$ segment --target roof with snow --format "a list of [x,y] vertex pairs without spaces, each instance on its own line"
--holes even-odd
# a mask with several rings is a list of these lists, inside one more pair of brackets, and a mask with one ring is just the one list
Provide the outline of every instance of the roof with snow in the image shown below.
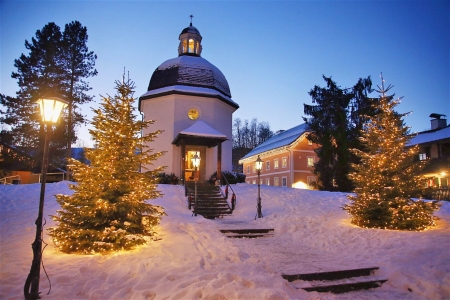
[[148,87],[148,91],[154,90],[164,87],[178,85],[184,85],[201,87],[214,89],[229,97],[231,97],[230,89],[226,78],[220,70],[204,58],[197,56],[182,55],[168,60],[162,63],[154,72],[152,76]]
[[179,133],[176,137],[172,143],[178,145],[182,140],[189,141],[195,141],[199,145],[204,145],[209,147],[213,147],[219,144],[228,139],[226,135],[220,132],[213,128],[203,121],[199,120],[189,127]]
[[432,130],[419,133],[408,142],[406,146],[415,146],[413,145],[428,143],[437,141],[445,139],[450,139],[450,124],[449,126],[435,130]]
[[268,151],[283,147],[288,146],[297,140],[300,136],[309,131],[306,122],[297,126],[287,130],[275,135],[256,147],[241,159],[245,159],[262,153]]

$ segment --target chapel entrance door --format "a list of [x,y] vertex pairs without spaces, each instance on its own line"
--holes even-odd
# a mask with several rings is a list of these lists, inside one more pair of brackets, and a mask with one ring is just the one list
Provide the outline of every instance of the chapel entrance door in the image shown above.
[[[187,146],[186,149],[184,163],[185,161],[185,181],[204,181],[204,173],[206,160],[204,147],[191,147]],[[194,162],[194,156],[197,155],[200,159],[199,167],[195,169]]]

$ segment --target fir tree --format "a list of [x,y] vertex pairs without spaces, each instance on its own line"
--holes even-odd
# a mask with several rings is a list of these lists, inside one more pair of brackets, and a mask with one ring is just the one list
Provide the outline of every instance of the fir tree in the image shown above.
[[360,127],[361,119],[357,118],[361,113],[367,109],[371,100],[367,96],[367,92],[371,91],[371,81],[370,77],[363,79],[360,78],[357,84],[352,88],[341,88],[329,77],[322,76],[326,83],[326,87],[315,86],[309,93],[312,98],[313,105],[304,104],[304,113],[311,118],[303,118],[312,131],[308,138],[319,146],[315,150],[319,160],[314,167],[314,173],[318,178],[317,182],[319,190],[338,191],[343,191],[347,192],[353,190],[353,185],[348,176],[350,169],[351,162],[356,162],[350,151],[351,146],[359,147],[357,141],[358,135],[356,129]]
[[141,166],[150,164],[164,153],[153,153],[145,144],[154,140],[161,131],[156,131],[146,136],[140,136],[141,131],[155,121],[137,121],[134,112],[133,101],[134,85],[132,81],[123,79],[122,82],[116,81],[117,94],[113,97],[102,97],[103,101],[99,109],[93,110],[95,114],[92,124],[94,128],[89,131],[96,145],[95,149],[86,149],[86,157],[91,165],[87,165],[75,160],[71,160],[74,178],[78,183],[69,186],[74,191],[73,195],[56,195],[57,201],[62,207],[53,218],[58,225],[50,229],[50,234],[56,246],[63,252],[72,253],[89,254],[99,252],[104,253],[126,249],[132,249],[137,245],[144,244],[147,238],[154,235],[154,228],[165,214],[162,207],[149,204],[145,201],[162,196],[156,189],[156,175],[164,169],[160,167],[145,173],[138,172]]
[[415,159],[418,153],[418,147],[404,148],[410,139],[408,127],[404,126],[403,117],[407,115],[398,113],[393,110],[399,103],[401,98],[394,100],[394,95],[388,97],[385,93],[393,87],[384,88],[384,83],[378,91],[381,95],[374,108],[378,112],[374,117],[367,116],[367,122],[363,128],[361,140],[367,151],[352,149],[361,160],[360,164],[353,164],[354,172],[349,174],[355,185],[355,195],[348,196],[351,203],[343,208],[352,216],[352,223],[362,227],[405,230],[422,230],[434,225],[433,212],[439,208],[438,202],[427,202],[411,199],[420,196],[426,182],[424,178],[419,175],[424,165]]

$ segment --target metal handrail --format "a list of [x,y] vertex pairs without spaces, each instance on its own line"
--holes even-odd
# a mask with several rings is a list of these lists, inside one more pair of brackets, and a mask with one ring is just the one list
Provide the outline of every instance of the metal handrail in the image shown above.
[[[221,171],[222,177],[223,179],[224,177],[226,184],[226,186],[230,189],[231,189],[232,192],[233,194],[235,198],[236,194],[229,183],[224,173],[222,172]],[[235,204],[234,206],[232,202],[230,206],[229,204],[230,209],[233,211],[235,207]],[[225,196],[224,194],[224,199],[225,197],[228,205],[228,192]],[[232,198],[230,201],[231,203],[233,200],[233,195]],[[222,193],[222,189],[220,189],[221,191]]]

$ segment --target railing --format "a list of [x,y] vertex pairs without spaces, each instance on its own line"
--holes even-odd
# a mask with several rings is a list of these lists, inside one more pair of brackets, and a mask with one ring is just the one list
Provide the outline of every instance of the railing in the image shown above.
[[[24,176],[23,181],[22,180],[21,175],[15,175],[2,178],[0,178],[0,184],[7,185],[15,184],[32,183],[40,183],[41,181],[42,174],[29,174],[29,176]],[[57,172],[53,173],[47,173],[47,176],[46,181],[49,182],[57,182],[65,180],[65,172]]]
[[231,205],[229,204],[231,211],[234,211],[236,204],[236,194],[232,188],[223,172],[221,173],[224,180],[225,180],[226,184],[225,195],[222,191],[222,189],[220,189],[222,193],[222,194],[227,202],[228,204],[228,187],[232,192],[232,196],[230,200],[231,204]]
[[[7,184],[20,184],[21,180],[20,175],[15,175],[13,176],[5,177],[0,179],[0,184],[6,185]],[[15,178],[17,179],[12,179]]]

